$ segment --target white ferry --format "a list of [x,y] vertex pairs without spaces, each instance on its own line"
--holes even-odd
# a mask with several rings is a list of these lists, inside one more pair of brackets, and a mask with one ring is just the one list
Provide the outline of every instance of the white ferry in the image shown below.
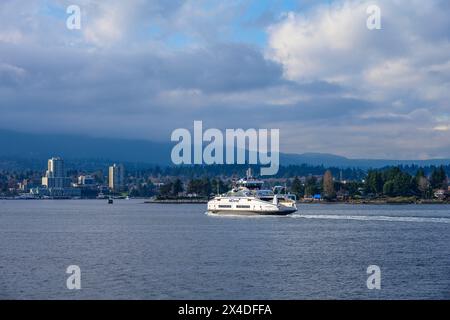
[[247,170],[247,178],[239,180],[234,188],[225,194],[216,196],[208,202],[207,209],[209,213],[218,214],[253,215],[287,215],[297,211],[295,195],[284,192],[285,188],[278,186],[272,189],[262,189],[264,182],[253,178],[251,175],[251,170]]

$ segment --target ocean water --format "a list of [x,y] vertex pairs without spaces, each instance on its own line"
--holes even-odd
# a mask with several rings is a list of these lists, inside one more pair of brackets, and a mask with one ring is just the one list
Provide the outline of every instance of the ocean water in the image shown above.
[[[117,200],[112,206],[101,200],[25,201],[12,201],[0,200],[0,299],[450,299],[450,206],[433,205],[372,206],[368,205],[300,205],[298,214],[286,217],[224,217],[205,214],[205,205],[174,205],[144,204],[142,200]],[[81,290],[69,290],[66,286],[68,265],[78,265],[81,270]],[[366,286],[368,265],[378,265],[381,271],[381,290],[369,290]]]

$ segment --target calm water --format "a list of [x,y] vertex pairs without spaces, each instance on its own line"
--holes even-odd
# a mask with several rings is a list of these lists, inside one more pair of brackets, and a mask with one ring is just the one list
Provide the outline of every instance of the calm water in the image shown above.
[[[414,206],[300,205],[300,214],[292,217],[217,217],[204,214],[205,205],[164,205],[146,204],[138,200],[116,201],[112,206],[103,201],[0,201],[0,299],[78,299],[82,298],[155,299],[301,299],[348,298],[450,299],[450,206]],[[66,268],[70,265],[79,265],[82,273],[81,290],[71,291],[66,288]],[[366,269],[371,263],[381,267],[381,290],[368,290],[366,286]]]

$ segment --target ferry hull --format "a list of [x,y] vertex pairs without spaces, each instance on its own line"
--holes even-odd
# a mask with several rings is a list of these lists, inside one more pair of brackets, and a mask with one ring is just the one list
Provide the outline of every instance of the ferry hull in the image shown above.
[[267,216],[285,216],[293,213],[297,211],[296,209],[287,209],[289,210],[277,211],[246,211],[224,210],[208,210],[208,213],[220,215],[233,215],[252,216],[258,215]]

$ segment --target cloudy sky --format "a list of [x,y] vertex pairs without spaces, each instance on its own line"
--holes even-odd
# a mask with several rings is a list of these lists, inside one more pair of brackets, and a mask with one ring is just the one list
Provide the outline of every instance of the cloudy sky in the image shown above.
[[[170,133],[176,128],[192,128],[194,120],[203,120],[204,127],[229,128],[280,128],[280,146],[285,153],[328,152],[350,157],[375,158],[420,159],[450,156],[450,2],[446,0],[327,1],[277,0],[230,0],[226,1],[204,0],[107,0],[1,0],[0,5],[0,128],[29,132],[64,133],[146,139],[170,142]],[[73,3],[81,8],[81,30],[70,30],[66,27],[67,7]],[[367,30],[367,6],[375,4],[381,8],[381,30]]]

